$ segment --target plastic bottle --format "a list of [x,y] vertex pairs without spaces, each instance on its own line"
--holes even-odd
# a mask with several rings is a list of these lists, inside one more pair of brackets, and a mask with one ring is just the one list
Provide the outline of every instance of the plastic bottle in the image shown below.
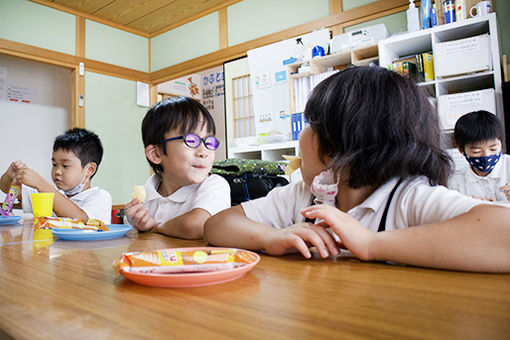
[[437,12],[435,3],[433,1],[431,11],[431,27],[433,27],[437,26]]
[[407,20],[408,32],[418,31],[420,30],[419,13],[419,9],[415,7],[414,0],[409,0],[409,8],[406,12],[407,16]]
[[297,61],[300,61],[304,59],[305,55],[305,47],[302,41],[302,38],[297,38],[296,41],[296,53],[295,57]]
[[426,29],[431,27],[431,0],[422,0],[421,3],[422,17],[421,15],[422,23],[422,29]]

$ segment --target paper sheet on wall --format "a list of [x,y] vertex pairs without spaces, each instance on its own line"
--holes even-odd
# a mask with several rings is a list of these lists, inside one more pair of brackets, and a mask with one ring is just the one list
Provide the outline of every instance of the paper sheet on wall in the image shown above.
[[[291,122],[289,108],[289,93],[288,80],[286,76],[287,66],[283,65],[283,61],[296,55],[296,37],[290,39],[247,51],[250,72],[251,86],[253,90],[253,100],[255,119],[255,128],[257,136],[268,134],[280,134],[284,136],[286,140],[291,140]],[[325,46],[329,40],[330,36],[328,29],[324,29],[301,36],[304,45],[311,47],[318,45]]]
[[7,89],[7,98],[9,102],[20,103],[30,103],[31,101],[31,96],[30,89],[24,87],[10,86]]
[[149,84],[137,81],[137,105],[142,106],[149,107],[150,105]]

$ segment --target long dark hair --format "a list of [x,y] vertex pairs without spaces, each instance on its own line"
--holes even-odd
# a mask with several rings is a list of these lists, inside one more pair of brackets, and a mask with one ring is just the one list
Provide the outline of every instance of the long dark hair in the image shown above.
[[451,158],[439,147],[440,135],[437,114],[422,90],[411,81],[393,72],[380,67],[352,67],[337,73],[322,81],[313,91],[306,105],[305,116],[319,140],[319,156],[322,160],[331,159],[329,166],[337,171],[349,171],[349,187],[356,188],[363,186],[380,186],[393,177],[405,178],[417,175],[427,176],[431,185],[446,184],[451,171]]

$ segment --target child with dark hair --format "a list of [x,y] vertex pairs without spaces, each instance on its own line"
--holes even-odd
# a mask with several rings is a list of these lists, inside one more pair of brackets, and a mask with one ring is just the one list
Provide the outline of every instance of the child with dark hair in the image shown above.
[[454,139],[459,151],[467,161],[466,166],[456,171],[449,181],[449,188],[479,199],[491,201],[506,202],[510,201],[510,156],[502,153],[502,141],[504,137],[503,125],[495,115],[486,111],[476,111],[464,115],[457,120],[454,130]]
[[91,187],[90,179],[96,174],[103,155],[103,148],[99,137],[94,133],[85,129],[73,128],[56,138],[53,146],[52,167],[51,176],[55,186],[45,180],[41,175],[21,161],[13,162],[0,179],[0,188],[3,192],[7,192],[13,180],[22,185],[21,196],[22,207],[25,212],[32,212],[31,193],[42,192],[54,192],[54,213],[59,217],[79,218],[85,221],[89,219],[98,219],[108,224],[111,222],[111,215],[112,199],[110,194],[106,191],[97,187]]
[[144,203],[135,198],[127,204],[125,212],[129,222],[140,231],[154,231],[170,236],[191,239],[203,238],[203,225],[210,216],[230,206],[230,187],[225,179],[217,175],[209,175],[219,143],[215,136],[215,126],[212,116],[199,102],[187,97],[173,97],[164,100],[154,105],[147,113],[142,122],[142,135],[147,160],[155,173],[145,183],[146,198]]
[[[270,254],[277,255],[298,251],[307,258],[311,257],[310,246],[314,246],[322,257],[339,254],[339,247],[345,247],[360,259],[390,261],[420,266],[479,271],[510,271],[510,228],[506,225],[510,217],[510,209],[489,205],[444,187],[450,173],[450,159],[439,146],[439,131],[437,116],[423,92],[409,80],[395,73],[379,67],[354,67],[342,71],[324,80],[313,90],[305,109],[305,118],[309,124],[300,132],[299,145],[302,158],[301,168],[303,181],[272,190],[266,197],[246,202],[213,216],[205,224],[205,238],[213,245],[263,250]],[[326,230],[331,227],[333,235]]]

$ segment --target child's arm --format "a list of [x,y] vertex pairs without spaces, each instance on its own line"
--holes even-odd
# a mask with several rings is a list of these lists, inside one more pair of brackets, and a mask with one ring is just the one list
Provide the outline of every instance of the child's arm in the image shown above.
[[203,229],[205,221],[211,216],[206,210],[200,208],[196,208],[184,214],[160,224],[156,223],[155,219],[151,216],[150,216],[148,208],[141,204],[137,198],[135,198],[126,204],[125,213],[128,218],[128,221],[136,228],[141,231],[149,231],[158,232],[169,236],[187,239],[198,239],[203,238]]
[[208,219],[204,228],[205,237],[209,243],[220,246],[235,247],[256,250],[266,250],[269,254],[276,255],[280,255],[297,250],[307,258],[311,257],[309,246],[315,246],[322,257],[326,257],[331,253],[335,255],[338,254],[338,250],[333,239],[325,230],[312,225],[308,223],[299,223],[284,229],[276,229],[270,226],[256,222],[246,217],[243,209],[240,205],[222,211]]
[[155,231],[168,236],[187,239],[200,239],[204,237],[204,225],[206,221],[211,215],[205,210],[201,208],[195,208],[190,211],[165,222],[160,224],[155,227]]
[[12,162],[9,167],[6,171],[0,178],[0,188],[4,193],[8,193],[10,187],[16,175],[16,172],[20,169],[26,167],[25,163],[21,162],[23,161],[17,160],[19,161]]
[[82,219],[83,221],[87,221],[88,217],[86,213],[72,201],[60,193],[57,188],[48,182],[34,170],[28,167],[23,168],[18,170],[16,174],[16,180],[21,184],[29,186],[40,192],[55,192],[53,210],[57,216],[61,217],[78,218]]
[[340,237],[344,246],[350,250],[353,254],[362,260],[369,261],[373,260],[392,261],[410,265],[457,270],[489,272],[510,272],[510,229],[508,225],[510,218],[510,209],[491,205],[479,205],[474,207],[469,211],[456,217],[438,223],[377,233],[371,232],[353,218],[337,209],[322,205],[316,205],[303,210],[303,214],[307,217],[324,219],[323,226],[330,226]]

